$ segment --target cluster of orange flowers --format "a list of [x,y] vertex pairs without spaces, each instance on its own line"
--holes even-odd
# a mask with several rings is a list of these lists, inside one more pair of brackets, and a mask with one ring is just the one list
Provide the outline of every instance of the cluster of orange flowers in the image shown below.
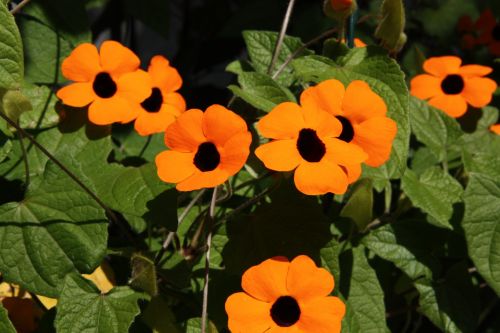
[[458,25],[459,32],[462,33],[462,43],[464,48],[471,49],[477,46],[486,46],[492,55],[496,56],[500,56],[500,22],[497,21],[493,13],[490,9],[486,9],[474,23],[470,16],[466,15],[460,18]]
[[[88,106],[89,121],[102,125],[118,122],[125,123],[135,120],[135,128],[139,134],[146,135],[165,131],[165,144],[170,149],[159,154],[156,159],[159,177],[165,182],[176,183],[178,191],[186,191],[214,187],[223,183],[243,167],[249,155],[252,138],[244,119],[221,105],[212,105],[204,112],[197,109],[185,110],[185,103],[181,95],[176,92],[183,82],[176,70],[162,56],[156,56],[152,59],[147,73],[139,68],[140,62],[136,54],[117,42],[107,41],[102,44],[99,52],[93,44],[83,44],[77,47],[62,64],[62,71],[65,77],[76,82],[58,90],[57,95],[67,105],[78,107]],[[348,186],[361,176],[361,163],[376,167],[387,161],[397,129],[396,123],[386,116],[387,108],[383,100],[364,81],[354,81],[346,88],[339,80],[327,80],[302,92],[299,104],[288,102],[280,104],[258,122],[257,127],[262,136],[271,140],[256,149],[255,154],[269,169],[279,171],[294,171],[294,180],[297,188],[303,193],[312,195],[330,193],[344,194]]]

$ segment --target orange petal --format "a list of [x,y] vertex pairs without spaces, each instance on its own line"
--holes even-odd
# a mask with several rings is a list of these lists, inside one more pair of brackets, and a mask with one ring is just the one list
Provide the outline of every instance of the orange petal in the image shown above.
[[441,79],[431,75],[425,74],[415,76],[410,83],[410,91],[412,95],[424,100],[434,96],[441,93]]
[[338,165],[323,158],[322,162],[310,163],[305,161],[300,164],[295,171],[294,180],[296,186],[298,190],[305,194],[312,195],[318,195],[330,192],[338,194],[342,194],[346,191],[348,183],[346,174],[343,171]]
[[348,183],[351,184],[358,180],[361,175],[362,171],[361,164],[357,163],[359,164],[345,165],[343,165],[342,168],[346,170],[343,170],[347,173]]
[[297,139],[288,139],[286,140],[277,140],[261,145],[255,150],[255,154],[264,164],[269,169],[279,171],[290,171],[296,168],[302,160],[297,148]]
[[90,106],[88,112],[89,120],[95,124],[100,125],[106,125],[118,122],[125,122],[133,120],[137,115],[137,109],[130,105],[129,101],[117,96],[107,99],[97,98]]
[[489,74],[494,70],[490,67],[478,65],[466,65],[461,67],[460,66],[459,73],[461,74],[465,76],[465,77],[476,76],[484,76]]
[[306,302],[313,298],[324,297],[330,294],[334,288],[334,281],[333,277],[329,272],[322,268],[318,268],[312,259],[304,255],[299,255],[291,261],[287,277],[287,288],[291,296],[302,302]]
[[272,303],[263,302],[251,297],[244,293],[241,292],[230,295],[225,304],[225,309],[228,316],[228,326],[231,332],[236,333],[262,333],[267,331],[274,324],[270,315]]
[[162,90],[163,99],[163,103],[167,104],[171,106],[177,110],[177,116],[181,114],[180,113],[185,111],[186,109],[186,103],[183,97],[178,93],[166,93]]
[[173,92],[179,89],[182,85],[182,79],[178,72],[175,68],[171,67],[168,60],[164,56],[157,55],[152,58],[149,65],[148,70],[153,79],[153,84],[166,92]]
[[207,141],[207,140],[203,133],[202,127],[203,111],[196,109],[191,109],[181,114],[176,120],[176,121],[167,128],[165,138],[165,142],[168,147],[175,150],[185,152],[196,152],[200,144]]
[[191,176],[177,184],[176,188],[180,191],[190,191],[197,190],[203,188],[212,188],[218,185],[222,184],[228,179],[230,175],[226,171],[219,167],[218,167],[212,171],[205,172],[197,171]]
[[378,95],[372,91],[370,87],[365,81],[356,80],[351,82],[347,88],[342,103],[343,115],[350,120],[353,125],[372,117],[383,116],[387,113],[387,107],[383,99]]
[[169,183],[177,183],[182,181],[194,174],[197,170],[193,163],[194,155],[193,153],[183,153],[171,150],[167,151],[163,151],[156,156],[155,161],[159,178],[163,181]]
[[219,146],[223,146],[230,138],[239,133],[247,132],[247,126],[244,120],[240,116],[220,105],[213,105],[208,107],[203,116],[202,126],[204,134],[210,141]]
[[311,106],[307,106],[302,108],[305,125],[306,128],[310,128],[315,130],[320,138],[325,136],[330,137],[337,137],[341,134],[342,130],[342,125],[336,117],[329,113],[317,107]]
[[366,160],[368,156],[366,152],[355,144],[351,142],[349,143],[343,141],[335,138],[325,138],[324,141],[326,147],[326,151],[325,158],[332,162],[336,164],[345,165],[359,164]]
[[134,126],[135,129],[140,135],[145,136],[166,131],[167,127],[173,123],[176,118],[173,113],[167,111],[168,105],[162,105],[161,109],[155,113],[149,112],[142,110],[141,111],[135,121]]
[[95,75],[101,71],[99,60],[99,55],[96,47],[92,44],[88,43],[84,43],[76,47],[71,53],[62,63],[61,69],[63,74],[67,79],[78,82],[93,81]]
[[462,62],[460,58],[455,56],[442,56],[440,57],[432,57],[426,60],[423,65],[424,70],[429,73],[439,77],[443,77],[449,74],[454,74],[459,72],[459,69]]
[[281,296],[288,295],[286,285],[289,263],[287,259],[282,257],[273,257],[275,258],[268,259],[259,264],[248,269],[242,276],[242,289],[251,296],[262,301],[269,302],[273,302]]
[[491,79],[487,78],[477,77],[465,79],[465,85],[463,90],[461,94],[469,104],[477,108],[483,107],[487,105],[491,102],[493,93],[497,88],[496,82]]
[[491,125],[489,129],[494,133],[498,135],[500,135],[500,124],[494,124],[496,125]]
[[138,69],[140,65],[140,61],[136,54],[129,49],[118,42],[110,40],[104,41],[100,48],[100,61],[103,69],[111,74],[115,76],[119,76],[126,73],[134,71]]
[[300,102],[303,107],[318,107],[334,115],[342,115],[341,102],[345,93],[344,85],[339,80],[331,79],[322,82],[315,86],[306,89],[300,96]]
[[[293,325],[288,327],[281,327],[274,324],[275,326],[270,328],[269,330],[265,331],[265,333],[304,333],[297,328],[297,325]],[[244,333],[246,332],[241,332]]]
[[346,310],[345,304],[337,297],[330,296],[328,297],[318,298],[312,301],[300,304],[301,312],[300,318],[296,325],[303,332],[326,333],[341,333],[341,322]]
[[235,174],[243,167],[246,162],[250,152],[249,150],[252,139],[251,133],[249,131],[237,134],[227,141],[222,150],[221,157],[221,165],[220,167],[224,170],[231,176]]
[[275,139],[292,139],[297,137],[300,130],[305,126],[301,107],[295,103],[285,102],[278,105],[269,113],[260,120],[257,124],[257,128],[264,137]]
[[397,125],[392,119],[385,117],[377,117],[368,120],[359,125],[355,125],[355,130],[354,128],[355,135],[352,142],[353,143],[361,147],[368,155],[368,157],[364,163],[373,167],[377,167],[385,163],[389,159],[393,141],[397,132]]
[[58,98],[62,100],[64,104],[75,107],[83,107],[87,105],[93,101],[96,97],[93,91],[91,83],[83,82],[77,82],[79,83],[74,83],[59,89],[56,94]]
[[467,104],[464,98],[460,95],[449,95],[441,94],[430,99],[428,103],[436,108],[441,110],[447,114],[452,117],[457,118],[463,115],[467,110]]
[[137,71],[124,74],[116,81],[117,87],[117,94],[136,103],[140,103],[150,96],[152,87],[151,80],[150,76],[146,72],[141,70],[137,70]]
[[354,45],[356,48],[365,47],[368,45],[362,41],[362,40],[358,38],[354,38]]

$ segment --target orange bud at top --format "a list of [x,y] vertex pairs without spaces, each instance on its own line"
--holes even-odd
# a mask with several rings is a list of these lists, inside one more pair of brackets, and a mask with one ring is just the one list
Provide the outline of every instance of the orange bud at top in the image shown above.
[[334,10],[338,11],[342,11],[352,6],[353,0],[330,0],[331,5]]

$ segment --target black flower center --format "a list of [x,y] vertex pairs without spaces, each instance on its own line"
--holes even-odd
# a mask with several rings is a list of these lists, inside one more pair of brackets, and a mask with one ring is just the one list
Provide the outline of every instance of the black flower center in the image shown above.
[[161,92],[159,88],[155,87],[152,90],[151,95],[142,102],[141,105],[146,111],[154,113],[159,111],[160,110],[163,103],[163,97]]
[[97,95],[98,96],[102,98],[109,98],[113,96],[116,92],[117,88],[116,84],[111,77],[107,72],[102,72],[98,74],[97,74],[94,80],[93,85],[93,89],[94,91]]
[[500,41],[500,23],[497,23],[493,29],[492,31],[492,35],[493,39],[497,40],[495,41]]
[[287,296],[282,296],[275,301],[271,309],[270,313],[273,320],[277,325],[283,327],[287,327],[291,326],[296,323],[299,319],[301,313],[300,308],[297,302],[293,297]]
[[342,116],[337,116],[336,118],[341,122],[342,126],[342,131],[339,137],[338,138],[343,141],[348,142],[352,141],[352,140],[354,136],[354,129],[350,121],[346,118]]
[[461,93],[464,87],[464,82],[462,76],[457,74],[450,74],[443,79],[441,83],[441,87],[444,93],[447,94],[452,95]]
[[326,152],[325,144],[319,139],[315,130],[311,129],[303,129],[299,132],[299,136],[297,140],[297,148],[300,154],[306,161],[311,162],[318,162],[322,159]]
[[213,143],[209,142],[205,142],[200,144],[194,158],[194,163],[197,168],[202,172],[211,171],[215,169],[219,165],[220,161],[220,155],[216,147]]

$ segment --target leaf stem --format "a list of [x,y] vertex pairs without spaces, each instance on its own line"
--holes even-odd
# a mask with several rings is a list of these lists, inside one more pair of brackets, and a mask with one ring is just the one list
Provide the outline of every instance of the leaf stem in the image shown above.
[[290,18],[295,4],[295,0],[290,0],[288,4],[287,10],[284,17],[281,28],[275,48],[273,54],[271,62],[268,68],[268,74],[271,74],[274,66],[278,59],[282,46],[283,42],[289,23]]
[[301,53],[308,47],[318,42],[319,41],[332,35],[339,30],[337,29],[339,28],[333,28],[331,29],[326,31],[314,38],[309,41],[302,46],[297,49],[289,56],[272,76],[273,79],[276,79],[286,67],[295,57]]
[[17,6],[10,10],[10,13],[13,15],[20,11],[24,6],[28,4],[31,0],[22,0]]
[[[206,189],[201,189],[197,194],[189,203],[181,214],[178,218],[178,225],[182,224],[181,223],[206,191]],[[175,237],[176,232],[172,231],[170,231],[167,236],[164,242],[163,243],[162,247],[155,258],[155,265],[158,264],[161,258],[170,244],[173,239],[174,235]]]
[[214,187],[213,193],[210,206],[209,212],[210,222],[208,230],[207,243],[207,247],[205,259],[205,274],[203,294],[202,312],[201,323],[201,333],[206,333],[207,320],[208,300],[209,275],[210,263],[210,255],[212,235],[212,226],[214,221],[215,213],[215,209],[217,198],[217,187]]
[[129,231],[126,226],[121,223],[121,221],[111,209],[91,190],[73,173],[45,148],[15,122],[12,120],[2,112],[0,112],[0,117],[4,119],[7,123],[16,129],[21,135],[27,139],[53,162],[90,196],[97,204],[103,208],[109,218],[119,226],[126,235],[133,239]]

